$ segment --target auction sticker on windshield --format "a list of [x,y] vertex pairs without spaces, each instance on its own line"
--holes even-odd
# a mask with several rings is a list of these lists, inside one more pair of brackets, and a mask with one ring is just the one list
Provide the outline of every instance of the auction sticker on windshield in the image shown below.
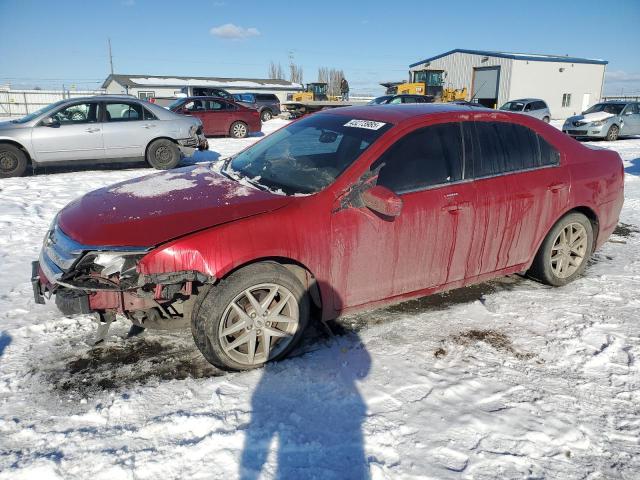
[[343,125],[346,127],[351,127],[368,129],[373,130],[378,130],[387,124],[383,123],[385,122],[380,122],[364,120],[353,119]]

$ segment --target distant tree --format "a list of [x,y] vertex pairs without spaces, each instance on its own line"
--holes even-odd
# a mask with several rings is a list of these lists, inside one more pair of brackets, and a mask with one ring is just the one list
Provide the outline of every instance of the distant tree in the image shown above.
[[328,83],[329,81],[329,68],[327,67],[319,67],[318,72],[318,77],[317,82]]
[[292,63],[289,65],[290,69],[290,76],[289,80],[294,83],[302,83],[303,81],[303,69],[301,65],[297,65],[297,64]]
[[284,79],[284,75],[282,67],[280,63],[276,63],[272,61],[271,60],[269,67],[268,74],[268,78],[273,79]]
[[343,77],[344,79],[344,74],[343,70],[339,70],[334,68],[324,67],[320,67],[318,70],[318,82],[327,83],[328,85],[328,96],[338,96],[341,94],[340,89],[340,83]]

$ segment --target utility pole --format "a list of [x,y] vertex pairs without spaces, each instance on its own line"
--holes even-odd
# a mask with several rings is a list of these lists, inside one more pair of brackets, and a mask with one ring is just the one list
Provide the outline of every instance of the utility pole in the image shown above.
[[113,64],[113,60],[111,42],[110,37],[108,37],[108,52],[110,64],[110,71],[113,76],[114,71]]

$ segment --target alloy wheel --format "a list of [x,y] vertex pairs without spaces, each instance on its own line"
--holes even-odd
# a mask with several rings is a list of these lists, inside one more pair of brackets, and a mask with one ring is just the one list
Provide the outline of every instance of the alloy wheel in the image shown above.
[[235,297],[225,310],[217,332],[219,342],[223,350],[231,359],[240,364],[248,366],[252,366],[261,364],[276,356],[286,348],[292,340],[299,327],[299,307],[296,299],[290,290],[280,285],[269,283],[265,283],[248,288]]
[[245,136],[247,132],[247,129],[245,125],[241,123],[238,123],[233,126],[233,133],[235,137],[240,138]]
[[587,253],[588,238],[585,227],[579,223],[570,223],[562,229],[554,241],[551,251],[550,262],[553,273],[559,278],[567,278],[573,275],[577,271],[584,260]]

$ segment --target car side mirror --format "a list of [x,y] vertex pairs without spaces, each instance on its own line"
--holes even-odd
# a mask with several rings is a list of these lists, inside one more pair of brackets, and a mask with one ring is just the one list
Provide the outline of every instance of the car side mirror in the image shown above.
[[60,126],[60,122],[56,119],[52,117],[47,117],[42,120],[41,124],[44,126],[51,127],[55,128]]
[[361,194],[361,198],[363,202],[364,206],[375,212],[387,217],[396,217],[400,215],[403,203],[401,198],[393,192],[387,188],[382,186],[377,185],[368,189]]

